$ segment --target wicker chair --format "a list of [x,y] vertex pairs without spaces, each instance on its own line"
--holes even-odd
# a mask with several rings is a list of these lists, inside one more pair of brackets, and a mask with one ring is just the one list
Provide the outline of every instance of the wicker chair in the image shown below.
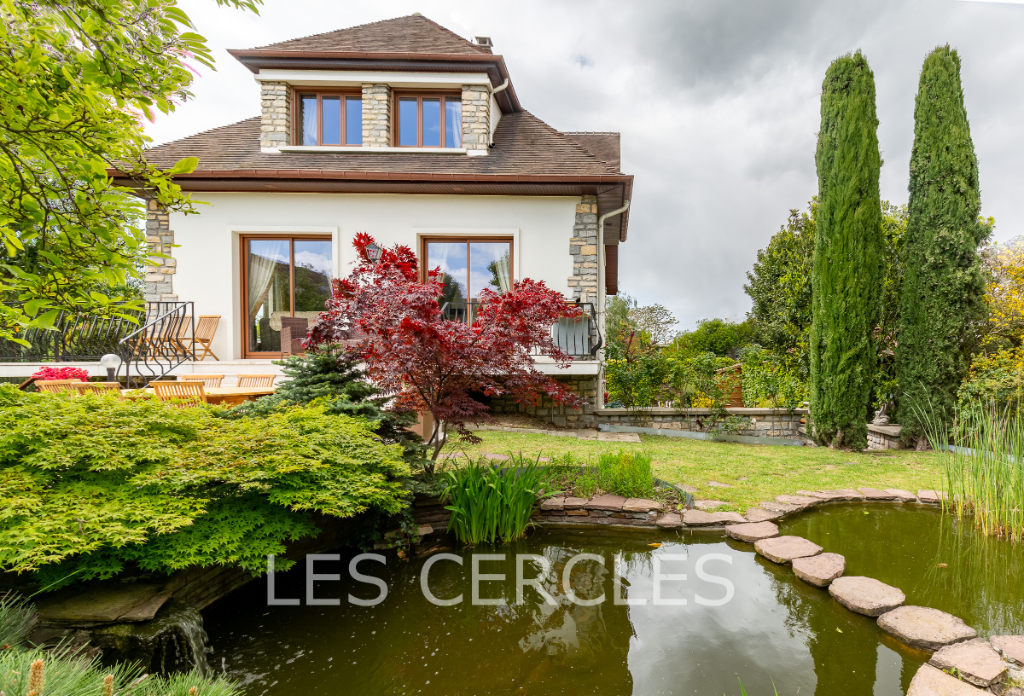
[[80,382],[72,384],[73,389],[81,394],[86,393],[113,393],[120,397],[121,395],[121,384],[118,382]]
[[79,380],[66,379],[62,380],[36,380],[35,384],[40,391],[49,393],[76,392],[73,385],[81,383]]
[[302,342],[306,337],[308,333],[308,319],[301,317],[281,317],[281,351],[283,355],[303,354],[305,350],[302,345]]
[[243,375],[239,374],[237,387],[249,387],[253,388],[272,387],[275,379],[277,375],[271,374],[255,374]]
[[179,376],[179,381],[198,382],[202,382],[205,388],[211,388],[220,387],[225,375],[220,374],[218,375],[211,374],[190,374]]
[[207,402],[207,397],[202,383],[194,381],[155,381],[149,383],[154,389],[157,397],[162,401],[171,402],[170,405],[179,408],[187,408],[194,407]]
[[220,361],[211,348],[212,343],[218,327],[221,315],[200,315],[196,324],[191,346],[193,352],[195,352],[197,343],[202,349],[202,355],[196,355],[195,360],[200,361],[205,359],[206,355],[211,355],[215,360]]

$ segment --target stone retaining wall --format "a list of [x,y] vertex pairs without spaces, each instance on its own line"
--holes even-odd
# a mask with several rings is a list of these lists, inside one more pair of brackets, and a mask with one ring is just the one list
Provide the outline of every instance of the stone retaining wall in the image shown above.
[[803,439],[808,411],[804,409],[789,411],[778,409],[746,408],[727,408],[729,423],[717,422],[709,431],[711,410],[697,408],[684,411],[668,408],[655,408],[646,413],[643,422],[637,422],[626,409],[605,409],[595,411],[597,423],[604,424],[634,425],[656,429],[697,432],[712,432],[744,436]]
[[586,402],[579,410],[558,404],[545,395],[539,396],[536,406],[526,407],[520,405],[509,397],[495,397],[490,400],[489,406],[492,414],[516,414],[523,413],[560,427],[593,429],[600,422],[596,416],[594,404],[597,400],[597,376],[568,376],[555,378],[569,389],[580,396]]

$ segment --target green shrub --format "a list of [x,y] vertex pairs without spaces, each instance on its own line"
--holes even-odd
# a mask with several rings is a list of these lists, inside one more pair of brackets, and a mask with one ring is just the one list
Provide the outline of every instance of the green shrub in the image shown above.
[[34,622],[34,610],[27,600],[13,593],[0,594],[0,645],[15,646],[23,644],[27,639],[33,628]]
[[380,444],[368,421],[328,413],[323,406],[299,406],[278,410],[261,418],[223,419],[216,408],[176,409],[151,398],[123,400],[103,395],[26,394],[3,384],[0,397],[0,569],[34,573],[43,587],[116,575],[131,564],[146,572],[167,572],[190,566],[233,565],[259,575],[266,567],[266,555],[283,553],[287,541],[317,534],[312,513],[346,518],[372,508],[392,515],[406,506],[400,479],[409,473],[398,446]]
[[498,541],[508,542],[521,538],[532,524],[530,519],[538,500],[555,495],[550,489],[551,475],[535,461],[527,461],[520,456],[511,460],[511,466],[505,470],[479,462],[473,462],[464,467],[449,470],[444,473],[445,483],[444,501],[451,503],[447,508],[451,512],[450,527],[460,542],[468,544],[491,543]]
[[616,453],[601,453],[594,469],[597,486],[605,492],[634,498],[651,498],[654,494],[654,476],[652,464],[652,455],[648,452],[630,452],[620,451]]
[[774,354],[754,344],[742,352],[740,358],[742,362],[742,384],[744,405],[748,407],[765,407],[792,410],[800,407],[809,397],[809,383],[800,379],[796,369],[787,365]]

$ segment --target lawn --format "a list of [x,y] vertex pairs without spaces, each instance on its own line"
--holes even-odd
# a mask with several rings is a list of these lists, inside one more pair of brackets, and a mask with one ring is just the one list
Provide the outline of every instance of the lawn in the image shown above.
[[[487,453],[553,457],[570,453],[578,459],[592,459],[600,452],[637,449],[648,449],[654,457],[656,475],[667,481],[696,488],[695,498],[720,500],[730,504],[724,508],[742,511],[783,493],[793,493],[799,489],[814,490],[858,487],[899,488],[912,490],[941,488],[941,461],[933,452],[891,451],[857,453],[824,448],[736,444],[642,435],[642,443],[603,442],[545,435],[498,431],[478,431],[482,444],[460,448],[474,457]],[[728,488],[709,486],[711,481],[732,486]]]

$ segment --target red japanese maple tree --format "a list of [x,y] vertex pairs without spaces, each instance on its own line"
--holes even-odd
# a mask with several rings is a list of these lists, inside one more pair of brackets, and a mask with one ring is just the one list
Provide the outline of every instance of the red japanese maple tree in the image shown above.
[[484,289],[478,294],[482,305],[473,324],[447,319],[438,302],[443,289],[441,269],[430,270],[426,282],[419,281],[417,258],[409,247],[400,245],[382,251],[378,263],[373,263],[366,252],[374,238],[359,232],[354,242],[360,259],[349,277],[333,281],[332,296],[308,333],[307,346],[343,343],[363,361],[369,379],[386,393],[394,396],[393,409],[431,412],[435,425],[428,443],[435,461],[451,429],[464,438],[474,439],[464,426],[489,419],[486,406],[472,397],[474,391],[490,396],[509,395],[522,405],[533,406],[542,392],[558,403],[578,407],[580,398],[558,381],[536,370],[532,352],[552,358],[556,366],[567,367],[572,359],[553,342],[551,326],[562,318],[578,318],[580,310],[541,282],[526,279],[514,283],[510,291],[500,294]]

